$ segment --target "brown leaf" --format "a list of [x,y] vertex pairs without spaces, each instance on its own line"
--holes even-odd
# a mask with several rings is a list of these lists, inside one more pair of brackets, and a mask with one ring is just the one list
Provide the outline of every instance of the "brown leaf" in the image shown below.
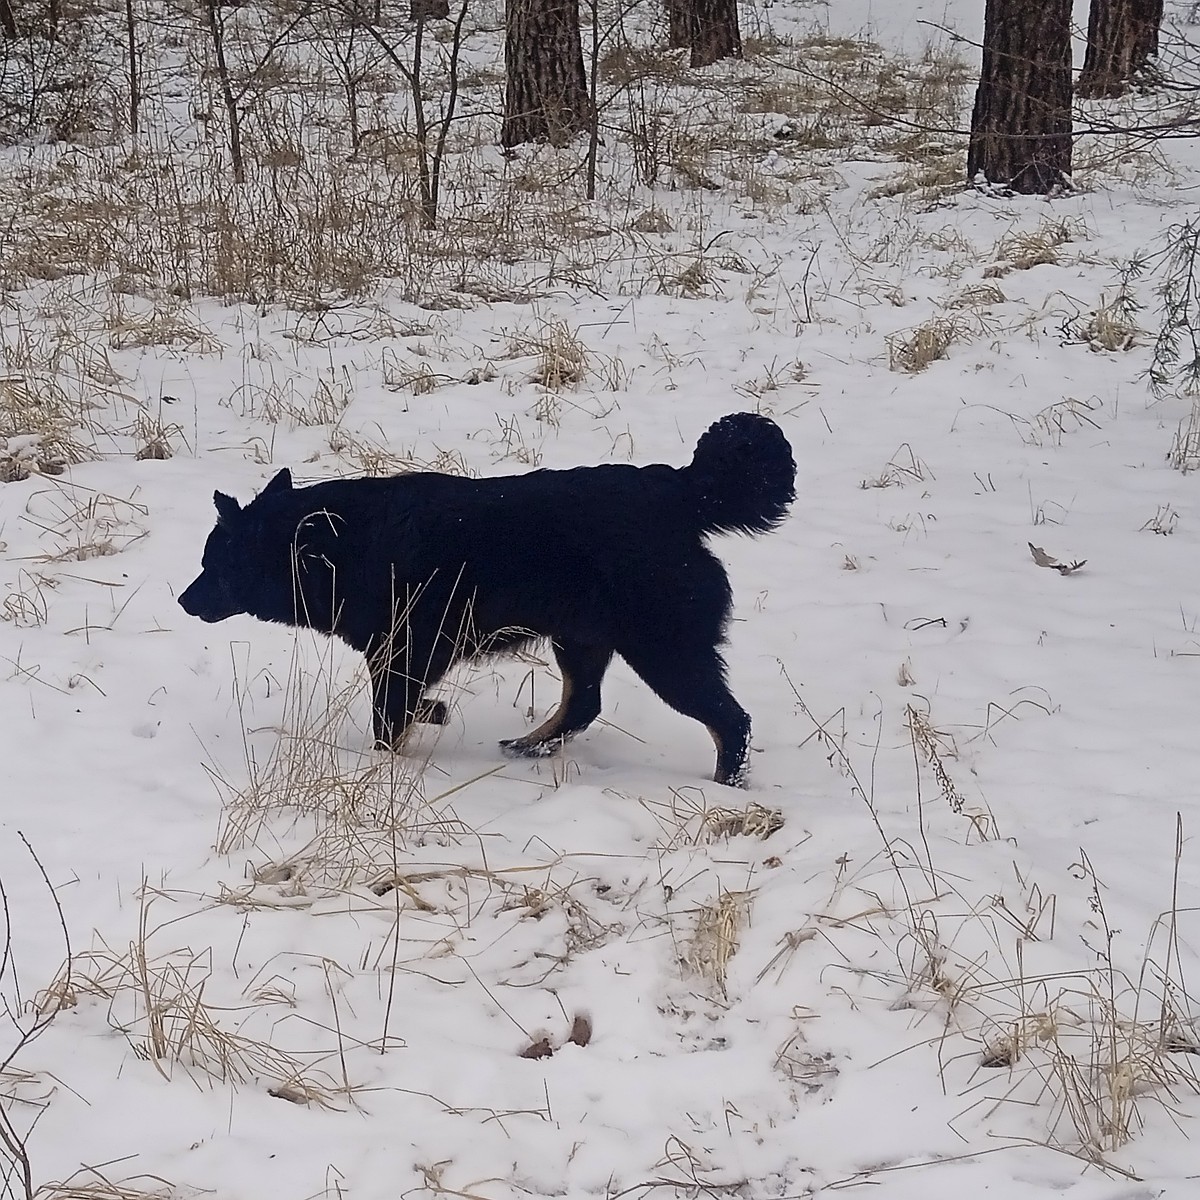
[[550,1057],[555,1053],[548,1037],[544,1035],[534,1041],[527,1047],[520,1051],[520,1057],[528,1059],[538,1059]]

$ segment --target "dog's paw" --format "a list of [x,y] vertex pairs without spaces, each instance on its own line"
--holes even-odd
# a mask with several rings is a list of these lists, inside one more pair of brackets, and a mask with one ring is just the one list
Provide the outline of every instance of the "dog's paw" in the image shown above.
[[516,758],[529,758],[546,757],[555,753],[562,744],[561,740],[531,743],[527,742],[522,739],[500,740],[499,745],[502,751],[507,757]]
[[719,773],[715,775],[714,780],[719,784],[744,790],[749,789],[749,772],[747,766],[742,766],[735,771],[723,776]]

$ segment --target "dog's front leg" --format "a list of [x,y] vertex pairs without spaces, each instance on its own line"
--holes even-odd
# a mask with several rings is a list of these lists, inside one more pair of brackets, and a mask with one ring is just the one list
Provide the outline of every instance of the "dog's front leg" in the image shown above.
[[378,749],[399,750],[409,726],[429,711],[429,705],[421,699],[423,684],[406,673],[398,656],[377,650],[367,653],[367,659],[372,691],[372,720],[375,745]]
[[[390,637],[369,648],[366,655],[371,679],[373,727],[376,747],[399,750],[409,726],[415,722],[444,725],[449,717],[444,701],[426,699],[423,694],[428,683],[435,683],[449,664],[434,659],[438,641],[436,636],[422,637],[420,628],[405,626],[403,639]],[[424,670],[415,669],[414,664],[423,664]]]

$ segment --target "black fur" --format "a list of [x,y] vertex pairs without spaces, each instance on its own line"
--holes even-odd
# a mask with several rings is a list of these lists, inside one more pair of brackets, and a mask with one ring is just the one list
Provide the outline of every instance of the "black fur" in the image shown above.
[[702,539],[715,532],[762,533],[779,525],[794,497],[795,463],[780,427],[765,417],[744,413],[724,417],[702,435],[689,467],[609,465],[482,479],[423,473],[380,479],[337,480],[295,489],[286,468],[243,510],[233,498],[215,493],[218,519],[204,549],[202,573],[178,599],[186,612],[212,623],[240,613],[336,635],[368,657],[376,743],[396,748],[413,720],[445,721],[445,705],[422,698],[456,660],[517,647],[537,637],[549,638],[564,681],[560,706],[539,728],[502,745],[512,754],[546,754],[589,725],[601,710],[601,681],[614,652],[620,655],[668,705],[706,724],[717,745],[717,782],[744,783],[751,720],[728,690],[720,651],[732,603],[727,574]]

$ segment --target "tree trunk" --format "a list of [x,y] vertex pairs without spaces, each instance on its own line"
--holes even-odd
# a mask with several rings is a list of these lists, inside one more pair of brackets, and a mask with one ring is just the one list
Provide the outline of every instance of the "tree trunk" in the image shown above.
[[133,5],[134,0],[125,0],[126,31],[127,39],[127,59],[129,86],[129,102],[128,111],[131,137],[136,139],[139,132],[139,116],[141,95],[140,90],[140,76],[136,16]]
[[664,0],[668,24],[668,47],[690,49],[690,66],[694,68],[706,66],[724,58],[742,58],[742,50],[736,0]]
[[666,0],[666,12],[668,23],[668,47],[674,49],[691,48],[691,39],[690,0]]
[[737,0],[687,0],[690,11],[691,38],[690,43],[691,52],[690,63],[692,68],[704,67],[725,58],[742,58],[742,49],[738,19]]
[[1044,194],[1070,184],[1072,141],[1071,104],[1071,0],[986,0],[982,72],[973,110],[967,169],[968,180],[1006,188],[1022,194]]
[[15,14],[10,0],[0,0],[0,32],[6,40],[15,40],[18,36],[18,30],[15,18]]
[[241,143],[240,116],[233,91],[224,48],[224,36],[223,17],[218,14],[218,6],[222,0],[206,0],[205,7],[208,26],[214,49],[219,85],[229,124],[229,135],[233,180],[237,185],[245,182],[244,162]]
[[533,141],[546,140],[557,145],[566,143],[573,134],[589,129],[593,118],[587,87],[581,44],[578,0],[507,0],[505,57],[506,69],[505,103],[500,142],[506,148]]
[[1145,66],[1150,58],[1158,57],[1160,32],[1164,11],[1164,0],[1141,0],[1139,7],[1145,8],[1144,20],[1140,23],[1138,35],[1139,43],[1134,58],[1136,70]]
[[1163,13],[1163,0],[1091,0],[1085,61],[1077,83],[1078,95],[1090,98],[1118,96],[1127,91],[1130,83],[1148,64],[1149,59],[1157,54],[1159,30]]
[[410,0],[410,19],[414,20],[447,19],[449,15],[449,0]]

